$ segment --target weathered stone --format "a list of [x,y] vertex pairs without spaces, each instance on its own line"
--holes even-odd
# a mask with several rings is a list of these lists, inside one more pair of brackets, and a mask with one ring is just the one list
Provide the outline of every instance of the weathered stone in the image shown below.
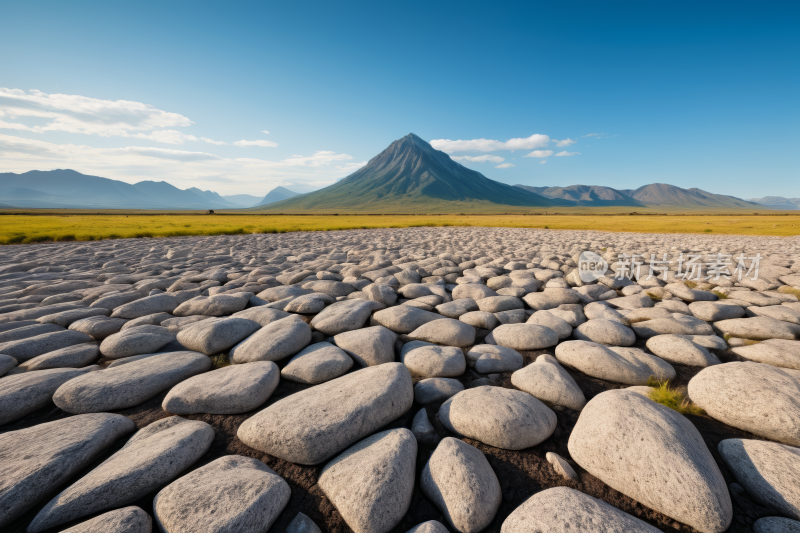
[[151,296],[144,297],[119,306],[112,310],[111,317],[118,318],[133,319],[157,313],[172,313],[180,304],[189,299],[178,295],[180,293],[162,293]]
[[242,423],[238,431],[238,438],[248,446],[288,461],[303,464],[317,464],[327,459],[403,414],[410,408],[413,402],[413,390],[411,377],[405,366],[399,363],[387,363],[382,365],[366,368],[296,393],[273,404]]
[[557,405],[580,411],[585,404],[586,400],[583,393],[574,380],[561,366],[555,358],[546,354],[537,358],[535,362],[513,373],[511,377],[511,383],[516,387],[549,405]]
[[228,455],[215,460],[174,481],[159,492],[153,500],[154,514],[160,529],[168,532],[193,531],[267,532],[291,498],[291,489],[285,481],[261,461],[238,455]]
[[413,433],[404,427],[377,433],[355,444],[329,462],[322,470],[318,483],[323,492],[339,512],[349,527],[356,533],[386,533],[398,524],[408,510],[414,489],[417,443]]
[[297,353],[310,343],[312,334],[311,327],[296,315],[292,316],[272,322],[238,344],[231,349],[229,353],[231,362],[237,364],[258,361],[279,361]]
[[633,330],[624,325],[614,321],[603,319],[592,319],[574,329],[573,335],[577,340],[589,341],[612,346],[632,346],[636,341],[636,335]]
[[205,454],[214,439],[214,431],[211,426],[203,422],[183,419],[178,416],[156,421],[140,430],[117,452],[93,470],[53,498],[36,516],[27,528],[30,533],[36,533],[90,514],[131,503],[169,482]]
[[326,294],[316,293],[306,294],[292,300],[284,307],[284,311],[288,312],[306,314],[316,314],[322,311],[326,306],[335,303],[336,299]]
[[524,308],[523,302],[518,298],[511,296],[490,296],[476,301],[479,310],[487,312],[496,313],[511,310]]
[[374,326],[356,330],[343,332],[334,337],[334,341],[338,347],[345,351],[356,362],[363,367],[372,366],[395,361],[394,346],[397,336],[394,332],[383,326]]
[[464,387],[459,380],[448,378],[430,378],[424,379],[417,382],[414,387],[414,391],[415,401],[423,405],[440,402],[464,390]]
[[768,317],[762,316],[758,317],[725,320],[717,322],[713,325],[717,329],[724,335],[755,340],[779,339],[794,340],[800,337],[800,325],[798,325]]
[[732,519],[732,505],[725,480],[699,432],[689,420],[675,411],[652,401],[637,393],[624,390],[610,390],[597,395],[585,406],[570,436],[568,447],[573,460],[604,483],[646,506],[705,533],[721,533],[727,529]]
[[424,378],[447,377],[456,377],[462,375],[466,369],[466,362],[463,351],[459,348],[450,346],[439,346],[420,341],[412,341],[404,345],[400,355],[401,361],[408,369],[412,376]]
[[676,375],[673,367],[661,359],[648,354],[641,350],[629,348],[615,347],[609,347],[586,341],[567,341],[558,345],[555,350],[555,355],[559,363],[593,377],[610,381],[632,385],[645,385],[651,377],[662,379],[672,379]]
[[154,353],[176,339],[175,334],[160,326],[144,325],[123,330],[104,339],[100,345],[100,351],[105,358],[116,359],[147,353]]
[[455,346],[460,347],[473,345],[475,337],[475,328],[461,321],[448,318],[441,318],[426,323],[420,326],[408,334],[409,339],[417,340],[450,346]]
[[371,325],[376,324],[381,325],[391,330],[396,333],[409,333],[426,323],[443,318],[439,314],[408,306],[395,306],[375,312],[372,316]]
[[546,327],[532,324],[505,324],[493,329],[492,336],[496,344],[519,351],[543,349],[558,344],[558,335],[552,330]]
[[340,348],[327,342],[322,342],[308,346],[293,357],[281,371],[281,376],[286,379],[301,383],[314,385],[334,379],[346,373],[353,365],[353,360]]
[[675,335],[658,335],[648,339],[646,346],[652,353],[670,363],[699,367],[705,367],[716,364],[720,364],[720,360],[706,349],[699,345],[695,344],[683,337]]
[[[0,335],[0,343],[5,343],[18,340],[29,339],[42,334],[65,331],[64,327],[51,323],[45,324],[35,323],[33,324],[24,326],[4,331]],[[10,325],[15,323],[9,323]]]
[[714,331],[710,325],[703,321],[694,317],[685,315],[678,313],[674,313],[670,319],[656,319],[632,324],[632,328],[638,337],[649,338],[658,335],[668,334],[685,335],[713,335]]
[[744,316],[745,312],[743,308],[739,306],[715,302],[694,302],[689,305],[689,311],[697,318],[709,322],[714,322],[722,320],[740,318]]
[[99,359],[100,355],[99,347],[94,343],[84,343],[53,351],[28,360],[18,366],[26,371],[35,370],[41,370],[57,368],[80,368],[94,363]]
[[311,322],[311,327],[327,335],[332,336],[348,331],[355,330],[361,328],[369,318],[371,313],[378,310],[383,309],[384,305],[374,301],[368,300],[343,300],[335,303],[327,307],[313,318]]
[[280,371],[275,363],[270,361],[257,361],[240,365],[232,365],[191,377],[179,383],[172,388],[162,402],[162,408],[168,412],[181,415],[201,413],[216,414],[236,414],[250,411],[265,403],[274,391],[280,381]]
[[744,360],[790,369],[800,370],[800,341],[795,341],[779,339],[769,339],[756,344],[731,348],[731,351]]
[[753,525],[753,533],[800,533],[800,521],[797,521],[786,518],[778,517],[765,517],[757,520]]
[[629,319],[618,311],[604,304],[593,302],[585,306],[583,310],[587,319],[590,320],[603,319],[619,323],[626,326],[630,326],[631,323]]
[[172,311],[173,316],[182,317],[195,315],[218,316],[225,316],[243,310],[247,305],[250,299],[254,295],[250,292],[243,292],[241,293],[228,293],[218,294],[211,296],[199,296],[181,304]]
[[110,310],[97,307],[92,308],[87,308],[62,311],[38,318],[37,321],[42,324],[54,324],[63,327],[67,327],[79,320],[95,316],[106,316],[110,314]]
[[481,299],[498,295],[495,291],[485,285],[479,284],[468,284],[464,285],[459,285],[453,289],[452,294],[453,300],[468,298],[476,301]]
[[4,377],[0,381],[0,425],[17,420],[49,404],[54,394],[61,385],[77,377],[97,369],[97,367],[74,368],[60,368],[21,373]]
[[441,439],[428,418],[426,410],[423,408],[413,417],[411,430],[418,442],[424,446],[435,447]]
[[76,414],[116,410],[135,406],[190,377],[210,369],[212,361],[203,354],[187,351],[160,354],[121,366],[102,370],[77,377],[58,388],[53,396],[53,400],[58,407],[70,413]]
[[436,306],[436,310],[442,315],[449,318],[457,319],[461,316],[467,313],[477,311],[479,308],[477,303],[470,298],[460,298],[447,303],[441,304]]
[[0,354],[0,377],[4,376],[7,372],[17,366],[17,360],[10,356],[4,354]]
[[34,506],[44,497],[89,464],[95,457],[121,437],[134,431],[136,425],[129,419],[121,415],[105,413],[98,413],[71,417],[43,423],[24,429],[0,434],[0,526],[4,526]]
[[69,325],[69,329],[89,335],[99,342],[113,334],[119,332],[122,327],[127,321],[126,319],[112,318],[104,316],[96,316],[78,320]]
[[569,463],[559,455],[553,452],[547,452],[545,458],[552,465],[555,472],[563,478],[574,481],[578,481],[579,479],[577,474]]
[[449,531],[444,525],[439,522],[434,520],[431,520],[420,524],[409,530],[405,533],[448,533]]
[[494,472],[483,454],[477,449],[459,440],[448,437],[441,441],[423,469],[420,479],[421,490],[439,509],[453,528],[460,533],[477,533],[487,527],[494,517],[502,501],[501,488]]
[[560,341],[568,338],[572,335],[573,327],[567,322],[550,311],[542,310],[534,313],[529,317],[526,323],[529,324],[539,325],[553,330],[558,336]]
[[157,326],[168,320],[175,318],[170,313],[160,312],[125,321],[127,322],[120,327],[120,331],[144,325],[153,325]]
[[481,311],[474,311],[463,314],[459,318],[459,320],[476,328],[480,328],[492,330],[501,324],[500,322],[494,314]]
[[769,439],[800,447],[800,378],[793,376],[781,369],[769,365],[749,362],[732,362],[706,368],[693,377],[688,384],[689,397],[693,402],[706,411],[708,415],[724,423]]
[[302,513],[298,513],[292,521],[287,527],[285,533],[322,533],[318,526],[308,517]]
[[20,363],[24,362],[40,355],[67,347],[89,342],[94,343],[94,339],[88,335],[75,331],[63,330],[38,335],[28,338],[0,343],[0,353],[13,357]]
[[186,328],[177,333],[177,340],[188,349],[210,355],[225,351],[262,328],[258,323],[248,319],[229,317],[207,319]]
[[63,533],[152,533],[152,521],[149,515],[143,510],[136,506],[130,506],[104,513],[94,518],[81,523],[63,531]]
[[473,346],[466,354],[467,364],[472,367],[478,372],[483,374],[492,373],[512,372],[521,368],[523,364],[523,359],[521,354],[515,350],[503,346],[482,344]]
[[263,327],[275,321],[291,316],[290,313],[280,310],[261,306],[257,307],[253,307],[233,314],[231,318],[240,318],[253,321],[259,324]]

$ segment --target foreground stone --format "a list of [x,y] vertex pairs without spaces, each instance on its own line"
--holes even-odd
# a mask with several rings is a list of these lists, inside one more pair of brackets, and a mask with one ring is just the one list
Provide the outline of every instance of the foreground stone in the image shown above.
[[648,339],[646,345],[652,353],[670,363],[699,367],[705,367],[720,363],[719,359],[705,348],[695,344],[683,337],[676,335],[658,335]]
[[176,339],[176,335],[164,327],[152,325],[142,325],[125,329],[104,339],[100,345],[100,350],[104,357],[111,359],[116,359],[148,353],[154,353]]
[[496,344],[518,351],[543,349],[558,344],[559,340],[558,335],[552,330],[543,326],[532,324],[504,324],[496,328],[492,333],[493,338]]
[[736,355],[745,360],[789,369],[800,370],[800,341],[795,341],[780,339],[768,339],[757,344],[746,346],[735,347],[731,349]]
[[462,375],[466,369],[466,362],[463,351],[459,348],[451,346],[439,346],[421,341],[411,341],[403,346],[400,356],[402,362],[408,369],[413,376],[422,378],[455,377]]
[[448,318],[441,318],[424,324],[408,334],[409,338],[416,340],[449,346],[464,347],[472,345],[475,339],[475,331],[474,327],[461,321]]
[[261,326],[256,322],[241,318],[226,317],[208,319],[190,326],[177,333],[177,340],[187,349],[211,355],[227,350],[259,330]]
[[278,361],[295,354],[307,346],[311,340],[312,333],[310,326],[296,315],[291,316],[272,322],[238,344],[230,350],[230,359],[232,363],[238,364],[259,361]]
[[334,337],[334,342],[362,367],[372,366],[395,361],[394,346],[397,336],[394,332],[383,326],[374,326],[341,333]]
[[65,383],[97,368],[98,367],[76,369],[51,369],[25,373],[4,377],[0,383],[0,425],[17,420],[49,404],[55,392]]
[[503,346],[483,344],[474,346],[466,353],[467,365],[474,367],[475,371],[482,374],[495,373],[512,372],[521,368],[523,364],[523,358],[521,354],[515,350]]
[[152,529],[152,521],[149,515],[143,510],[136,506],[131,506],[105,513],[101,515],[65,530],[63,533],[151,533]]
[[329,336],[337,335],[346,331],[350,331],[361,328],[369,318],[371,313],[384,308],[384,304],[371,300],[347,300],[335,303],[327,307],[313,318],[310,325],[315,329]]
[[292,395],[273,404],[242,423],[237,434],[240,440],[251,447],[291,462],[302,464],[317,464],[331,457],[355,442],[400,416],[411,408],[413,401],[413,390],[411,377],[405,366],[399,363],[387,363],[363,369]]
[[13,357],[20,363],[24,362],[37,356],[63,348],[75,345],[94,341],[93,337],[77,331],[64,330],[41,334],[33,337],[0,343],[0,353]]
[[447,399],[464,390],[463,384],[459,381],[455,379],[445,378],[430,378],[418,381],[414,387],[415,401],[423,405],[440,402]]
[[797,521],[785,518],[777,517],[765,517],[757,520],[753,525],[753,533],[800,533],[800,521]]
[[763,316],[758,317],[744,318],[719,321],[713,325],[723,334],[728,336],[756,340],[781,339],[794,340],[800,337],[800,325],[790,323]]
[[660,379],[673,379],[676,374],[673,367],[661,359],[648,354],[639,349],[619,347],[610,347],[587,341],[567,341],[558,345],[555,350],[555,355],[559,363],[596,378],[632,385],[646,385],[651,376]]
[[156,520],[160,529],[167,532],[196,531],[267,532],[288,502],[291,495],[290,486],[264,463],[256,459],[235,455],[229,455],[220,458],[176,480],[161,490],[152,501]]
[[280,379],[280,372],[276,364],[270,361],[259,361],[240,365],[232,365],[191,377],[173,387],[162,402],[162,408],[168,412],[181,415],[198,413],[219,414],[236,414],[250,411],[265,403],[277,387]]
[[289,525],[288,525],[285,533],[322,533],[318,526],[307,516],[299,512]]
[[98,413],[71,417],[63,419],[0,435],[0,527],[4,526],[31,508],[44,497],[90,463],[95,457],[119,438],[134,431],[136,425],[129,419],[121,415],[105,413]]
[[36,516],[27,528],[30,533],[36,533],[93,513],[129,504],[169,482],[205,454],[214,439],[214,430],[205,422],[185,420],[179,417],[169,417],[155,422],[137,432],[121,449],[93,470],[53,498]]
[[459,440],[448,437],[441,441],[423,469],[420,480],[422,491],[440,510],[449,524],[460,533],[477,533],[487,527],[494,517],[502,501],[500,484],[494,472],[483,454],[477,449]]
[[653,509],[704,533],[721,533],[727,529],[732,519],[732,505],[725,481],[697,429],[683,416],[634,392],[623,390],[610,390],[597,395],[585,406],[570,436],[568,447],[572,458],[582,467],[612,488]]
[[293,381],[310,385],[314,385],[334,379],[346,373],[353,365],[353,360],[342,349],[327,342],[321,342],[306,347],[293,357],[281,370],[281,377]]
[[202,354],[186,351],[160,354],[127,364],[91,373],[72,380],[59,387],[53,396],[53,401],[59,408],[74,414],[108,411],[136,406],[190,377],[210,369],[212,360]]
[[548,354],[537,357],[535,362],[513,373],[511,377],[511,383],[516,387],[549,405],[558,405],[579,411],[584,407],[586,400],[583,393],[574,380],[561,366],[556,359]]
[[96,362],[100,358],[100,353],[98,345],[94,343],[84,343],[53,351],[33,358],[26,361],[19,366],[27,371],[32,370],[43,370],[55,368],[80,368]]
[[688,393],[691,400],[714,418],[724,423],[769,439],[800,447],[800,379],[778,368],[768,365],[749,362],[732,362],[706,368],[693,377],[688,383]]
[[438,416],[442,424],[451,431],[502,449],[518,450],[534,446],[548,438],[555,429],[557,421],[555,413],[540,401],[525,392],[497,387],[483,386],[465,390],[448,399],[440,408]]
[[566,531],[572,531],[584,533],[655,533],[659,530],[640,520],[600,500],[568,487],[556,487],[539,492],[527,500],[510,514],[502,524],[501,533],[552,533]]
[[8,371],[17,366],[17,360],[10,356],[4,354],[0,354],[0,377],[4,376]]
[[317,483],[351,529],[356,533],[386,533],[398,524],[408,510],[414,489],[417,442],[410,430],[402,428],[377,433],[352,446],[328,463],[322,471]]

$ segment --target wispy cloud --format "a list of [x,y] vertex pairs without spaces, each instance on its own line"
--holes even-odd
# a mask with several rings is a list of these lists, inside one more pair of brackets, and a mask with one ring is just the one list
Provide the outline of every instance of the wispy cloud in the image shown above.
[[214,140],[203,137],[199,138],[204,142],[209,143],[215,145],[227,145],[227,143],[220,141],[214,141]]
[[236,146],[245,147],[255,146],[266,147],[276,147],[279,145],[275,142],[264,140],[257,140],[251,141],[245,140],[242,140],[231,143]]
[[607,133],[590,133],[582,136],[583,137],[603,138],[607,138],[614,137],[617,135],[611,135]]
[[307,156],[295,155],[290,158],[282,160],[283,163],[302,166],[321,166],[326,165],[334,161],[339,161],[352,159],[352,156],[345,154],[338,154],[332,151],[317,151],[313,156]]
[[539,161],[539,164],[543,164],[547,163],[547,160],[543,160]]
[[515,138],[504,141],[493,140],[481,138],[480,139],[464,140],[436,139],[429,143],[436,149],[449,153],[468,151],[490,152],[494,151],[507,150],[532,149],[546,146],[551,141],[548,135],[535,134],[525,138]]
[[541,158],[545,158],[551,156],[554,152],[551,150],[536,150],[534,151],[529,153],[523,156],[524,157]]
[[270,132],[266,130],[262,130],[262,133],[266,134],[270,134]]
[[495,166],[495,168],[502,169],[515,167],[515,165],[510,163],[505,163]]
[[505,160],[503,157],[490,155],[483,155],[481,156],[453,156],[452,159],[459,161],[467,161],[479,163],[485,162],[500,163]]
[[563,152],[556,153],[555,156],[558,157],[565,157],[578,155],[582,154],[579,152],[575,152],[561,151]]
[[568,138],[567,139],[559,140],[553,139],[553,141],[557,147],[567,147],[576,143],[578,141]]
[[349,163],[340,166],[336,166],[336,169],[344,173],[349,174],[361,168],[367,164],[367,161],[364,161],[356,163]]

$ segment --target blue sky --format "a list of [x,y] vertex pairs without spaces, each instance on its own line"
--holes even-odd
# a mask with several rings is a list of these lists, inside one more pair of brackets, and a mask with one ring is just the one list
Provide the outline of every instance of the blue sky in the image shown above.
[[5,2],[0,13],[0,172],[63,168],[134,182],[144,179],[166,180],[182,188],[196,186],[226,194],[263,194],[278,184],[303,192],[333,183],[384,149],[392,141],[412,131],[488,177],[511,184],[543,185],[600,184],[622,189],[659,181],[748,198],[774,195],[800,198],[799,127],[800,123],[800,5],[795,2],[605,2],[536,3],[402,2],[205,3],[201,2]]

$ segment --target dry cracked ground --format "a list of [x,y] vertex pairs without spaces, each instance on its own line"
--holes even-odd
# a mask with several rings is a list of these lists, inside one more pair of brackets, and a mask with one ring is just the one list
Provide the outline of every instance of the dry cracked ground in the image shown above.
[[[288,234],[125,240],[2,247],[0,251],[0,529],[6,532],[348,532],[623,532],[674,531],[799,532],[800,521],[800,238],[636,234],[491,228],[412,228]],[[582,250],[605,257],[610,269],[598,280],[582,280],[576,268]],[[631,272],[619,255],[640,255],[644,264]]]

